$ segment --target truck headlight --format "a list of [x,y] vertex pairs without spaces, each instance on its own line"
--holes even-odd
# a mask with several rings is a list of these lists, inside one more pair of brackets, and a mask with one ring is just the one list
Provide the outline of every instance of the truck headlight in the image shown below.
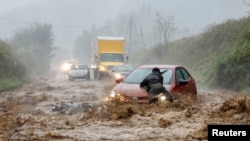
[[99,67],[100,71],[105,71],[105,67],[103,66],[101,66]]

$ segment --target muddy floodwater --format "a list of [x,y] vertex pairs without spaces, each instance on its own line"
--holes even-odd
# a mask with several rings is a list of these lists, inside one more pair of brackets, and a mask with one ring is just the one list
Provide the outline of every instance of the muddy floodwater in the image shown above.
[[198,89],[198,97],[195,101],[187,98],[179,98],[172,103],[156,104],[149,105],[147,104],[106,104],[105,98],[115,84],[113,81],[107,80],[98,81],[96,80],[78,80],[71,82],[61,73],[57,73],[48,78],[39,78],[34,82],[16,90],[0,93],[0,141],[77,141],[116,140],[120,141],[135,140],[139,140],[176,141],[207,141],[207,124],[250,124],[250,102],[249,98],[240,93],[223,90],[206,90]]

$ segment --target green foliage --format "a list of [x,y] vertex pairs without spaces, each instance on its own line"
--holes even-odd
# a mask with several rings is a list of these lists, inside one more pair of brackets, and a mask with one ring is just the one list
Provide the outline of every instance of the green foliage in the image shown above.
[[233,52],[230,54],[229,54],[222,59],[221,58],[218,62],[216,73],[217,73],[217,77],[215,81],[217,85],[227,88],[229,88],[239,90],[243,89],[248,86],[250,86],[250,72],[249,74],[250,66],[250,43],[249,32],[245,37],[245,42],[240,46]]
[[10,46],[6,43],[2,41],[0,41],[0,67],[1,65],[0,72],[0,91],[3,91],[20,86],[21,84],[27,80],[27,75],[26,71],[24,67],[18,58],[14,55],[12,50]]
[[25,74],[25,70],[20,61],[13,53],[10,46],[4,42],[2,41],[0,41],[0,67],[1,65],[0,71],[1,75],[0,77],[7,76],[16,77],[14,78],[19,78],[23,75]]
[[17,88],[21,86],[22,86],[25,81],[24,81],[21,79],[17,79],[9,77],[1,77],[0,80],[0,92],[6,91],[12,89]]
[[250,58],[249,41],[250,17],[249,17],[238,20],[230,20],[222,24],[217,25],[210,27],[207,31],[200,35],[200,40],[196,41],[198,46],[196,46],[192,49],[197,52],[197,57],[194,57],[201,63],[188,63],[192,66],[196,69],[195,75],[199,74],[201,75],[197,78],[202,84],[206,84],[208,86],[225,88],[235,90],[239,90],[243,89],[249,85],[250,75],[247,71],[250,70],[249,66]]
[[51,30],[52,27],[49,25],[45,25],[36,24],[28,28],[22,29],[16,33],[12,40],[8,43],[0,41],[0,67],[1,65],[0,72],[0,91],[4,91],[21,86],[28,81],[33,77],[37,77],[37,76],[46,74],[50,69],[50,62],[53,56],[52,51],[55,49],[52,47],[53,41],[53,36]]
[[25,28],[20,30],[21,31],[17,32],[13,39],[11,40],[11,44],[15,50],[16,55],[23,63],[27,70],[31,76],[43,75],[47,73],[50,69],[50,62],[53,56],[52,52],[55,48],[52,46],[53,42],[53,35],[51,31],[53,26],[45,24],[44,25],[36,24],[35,24],[29,28]]
[[240,92],[246,95],[250,96],[250,87],[247,87],[245,88]]
[[165,45],[169,50],[169,55],[165,52],[164,48],[160,47],[152,48],[150,51],[140,52],[135,56],[140,56],[141,60],[145,60],[149,58],[148,52],[151,52],[151,54],[155,54],[160,50],[165,56],[153,62],[172,64],[179,64],[187,67],[194,76],[196,80],[198,87],[206,86],[213,87],[217,87],[235,90],[242,90],[250,86],[250,72],[249,74],[250,66],[250,17],[245,17],[238,20],[229,20],[224,23],[216,25],[210,25],[204,32],[194,36],[186,38],[171,42]]

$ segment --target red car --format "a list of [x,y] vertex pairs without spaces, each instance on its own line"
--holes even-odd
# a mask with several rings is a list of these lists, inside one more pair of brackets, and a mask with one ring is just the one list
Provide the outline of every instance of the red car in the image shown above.
[[167,90],[177,98],[178,98],[179,95],[189,95],[195,98],[197,95],[197,90],[195,80],[187,70],[187,69],[182,66],[178,65],[143,65],[136,68],[132,71],[124,78],[115,81],[118,83],[112,89],[108,100],[114,99],[122,101],[135,101],[138,103],[148,103],[148,95],[146,91],[140,88],[139,83],[150,73],[151,73],[153,68],[156,67],[160,68],[161,72],[166,71],[163,73],[164,81],[164,85]]

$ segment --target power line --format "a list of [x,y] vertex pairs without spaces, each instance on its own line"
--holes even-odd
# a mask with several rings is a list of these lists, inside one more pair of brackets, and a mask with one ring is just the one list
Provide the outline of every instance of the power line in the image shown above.
[[[0,17],[1,22],[2,21],[13,22],[19,24],[17,23],[27,24],[31,25],[35,23],[39,23],[37,22],[30,22],[26,21],[16,20],[5,18]],[[53,24],[49,24],[53,26],[53,27],[68,28],[73,28],[82,29],[87,28],[82,26],[69,25],[65,25]]]

